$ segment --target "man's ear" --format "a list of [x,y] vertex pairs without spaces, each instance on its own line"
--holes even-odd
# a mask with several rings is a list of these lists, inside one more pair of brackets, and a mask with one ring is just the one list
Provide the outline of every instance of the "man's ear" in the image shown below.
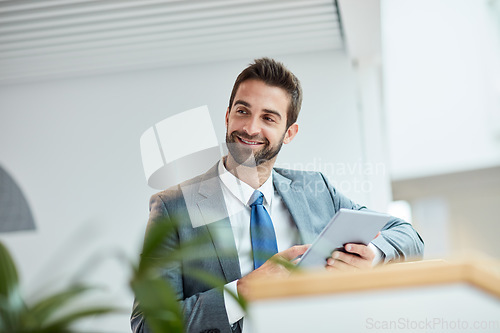
[[291,142],[298,132],[298,130],[299,128],[297,123],[294,123],[288,128],[285,134],[283,141],[284,144],[289,144],[287,143]]
[[228,106],[225,117],[225,123],[227,129],[228,124],[228,120],[230,109]]

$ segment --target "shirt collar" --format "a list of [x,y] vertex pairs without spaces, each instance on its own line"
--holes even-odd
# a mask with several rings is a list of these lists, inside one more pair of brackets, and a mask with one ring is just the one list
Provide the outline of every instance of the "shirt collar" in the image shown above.
[[[238,200],[245,205],[248,205],[251,197],[255,190],[249,185],[242,181],[236,177],[225,168],[223,161],[225,159],[221,159],[219,162],[218,169],[219,177],[221,181]],[[273,181],[273,177],[272,173],[266,181],[258,190],[263,193],[264,197],[264,206],[271,207],[272,200],[274,192]]]

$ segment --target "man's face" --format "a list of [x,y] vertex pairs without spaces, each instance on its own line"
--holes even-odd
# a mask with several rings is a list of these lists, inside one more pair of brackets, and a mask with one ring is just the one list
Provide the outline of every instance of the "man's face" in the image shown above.
[[288,107],[290,103],[290,97],[284,89],[277,87],[269,86],[262,81],[253,79],[242,82],[238,88],[232,105],[226,113],[226,141],[230,155],[238,164],[248,166],[256,166],[271,160],[274,161],[283,143],[289,143],[296,132],[296,124],[291,126],[292,130],[286,128]]

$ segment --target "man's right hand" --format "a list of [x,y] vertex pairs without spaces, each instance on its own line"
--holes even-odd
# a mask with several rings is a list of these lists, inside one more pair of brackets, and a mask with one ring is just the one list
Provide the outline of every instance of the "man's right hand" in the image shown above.
[[276,254],[268,260],[261,266],[247,275],[238,280],[237,287],[238,295],[245,298],[249,292],[248,287],[248,281],[270,277],[280,277],[285,278],[290,275],[290,270],[280,263],[281,262],[285,261],[289,262],[301,255],[308,249],[310,245],[297,245]]

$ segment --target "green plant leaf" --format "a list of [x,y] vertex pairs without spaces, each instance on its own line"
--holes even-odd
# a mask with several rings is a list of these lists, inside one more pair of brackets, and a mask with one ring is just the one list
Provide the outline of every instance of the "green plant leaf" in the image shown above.
[[163,219],[149,226],[145,236],[141,255],[137,266],[134,270],[134,276],[137,278],[147,275],[153,270],[160,266],[159,258],[166,258],[161,253],[163,243],[168,236],[172,236],[175,232],[175,225],[170,219]]
[[53,320],[36,330],[36,332],[43,333],[48,333],[71,332],[70,327],[73,324],[77,321],[85,318],[116,312],[118,309],[114,307],[103,306],[101,307],[93,307],[81,310],[78,310],[62,316],[54,320]]
[[14,262],[7,248],[0,242],[0,327],[7,332],[12,330],[19,325],[21,314],[24,311],[25,307],[20,290],[18,273]]
[[19,280],[17,270],[14,262],[7,248],[0,242],[0,295],[4,296],[5,298],[9,298],[13,292],[19,290]]
[[7,248],[0,242],[0,332],[19,333],[58,333],[71,332],[71,325],[76,321],[83,318],[113,312],[118,310],[117,308],[108,306],[91,307],[84,309],[80,309],[64,313],[64,307],[74,298],[81,295],[86,292],[91,288],[79,285],[74,286],[39,301],[31,307],[26,306],[21,295],[19,285],[19,280],[15,264]]
[[170,284],[160,278],[149,278],[145,279],[136,279],[131,282],[131,286],[136,298],[140,305],[140,309],[145,319],[147,324],[153,332],[177,332],[182,333],[184,330],[184,326],[182,310],[174,290]]
[[160,249],[163,242],[168,235],[172,235],[176,229],[176,222],[170,219],[165,218],[156,222],[148,227],[144,241],[142,251],[142,255],[148,257],[153,257],[155,253]]
[[0,296],[0,332],[7,332],[11,331],[8,327],[12,327],[14,322],[14,318],[12,318],[12,314],[9,306],[8,301],[4,296]]
[[77,286],[73,286],[68,289],[53,295],[45,298],[39,301],[29,308],[29,320],[42,326],[56,313],[60,311],[66,306],[68,302],[79,296],[83,294],[92,288],[84,286],[78,285]]
[[145,238],[141,257],[137,266],[134,271],[135,276],[139,278],[147,275],[154,276],[157,269],[165,267],[182,260],[210,258],[213,257],[199,246],[210,240],[208,234],[201,235],[186,242],[179,246],[176,244],[175,240],[170,244],[166,245],[165,242],[167,243],[176,237],[176,230],[177,222],[172,219],[163,219],[149,226]]
[[172,251],[168,253],[168,255],[159,259],[163,260],[162,263],[176,262],[181,260],[186,261],[193,259],[204,259],[213,258],[213,254],[210,252],[204,251],[201,245],[205,244],[209,241],[211,242],[209,237],[206,233],[205,235],[201,235],[183,243]]
[[[140,258],[138,268],[134,271],[137,277],[150,274],[154,276],[157,269],[161,269],[182,261],[209,259],[214,259],[214,253],[204,250],[204,245],[211,242],[211,237],[207,234],[203,234],[184,242],[180,245],[171,247],[167,249],[163,247],[163,241],[171,236],[171,233],[176,231],[170,227],[158,226],[152,226],[148,231],[145,240],[148,250],[145,250]],[[229,257],[236,253],[228,249],[225,253],[219,251],[217,254],[221,256],[227,255]]]
[[241,308],[245,311],[247,310],[247,304],[246,300],[242,297],[240,297],[236,294],[231,291],[224,288],[226,281],[222,279],[216,277],[202,270],[196,269],[191,269],[188,273],[190,276],[214,288],[218,288],[220,290],[225,290],[237,301]]
[[288,271],[293,272],[300,271],[300,268],[296,265],[288,260],[280,256],[272,256],[269,260],[273,262],[278,265],[284,266]]
[[[162,279],[159,272],[166,267],[192,260],[212,259],[214,256],[213,252],[204,250],[204,245],[211,241],[209,234],[203,234],[187,242],[183,242],[179,247],[177,243],[177,223],[172,219],[165,219],[154,222],[147,230],[142,253],[138,265],[131,283],[132,289],[139,304],[139,308],[147,324],[153,332],[183,332],[184,319],[182,312],[182,302],[169,282]],[[206,284],[211,288],[218,288],[222,290],[226,282],[204,271],[190,269],[188,274],[194,278]],[[246,310],[246,302],[236,294],[229,292],[242,308]],[[227,256],[235,253],[228,251]],[[218,255],[222,255],[219,251]]]

